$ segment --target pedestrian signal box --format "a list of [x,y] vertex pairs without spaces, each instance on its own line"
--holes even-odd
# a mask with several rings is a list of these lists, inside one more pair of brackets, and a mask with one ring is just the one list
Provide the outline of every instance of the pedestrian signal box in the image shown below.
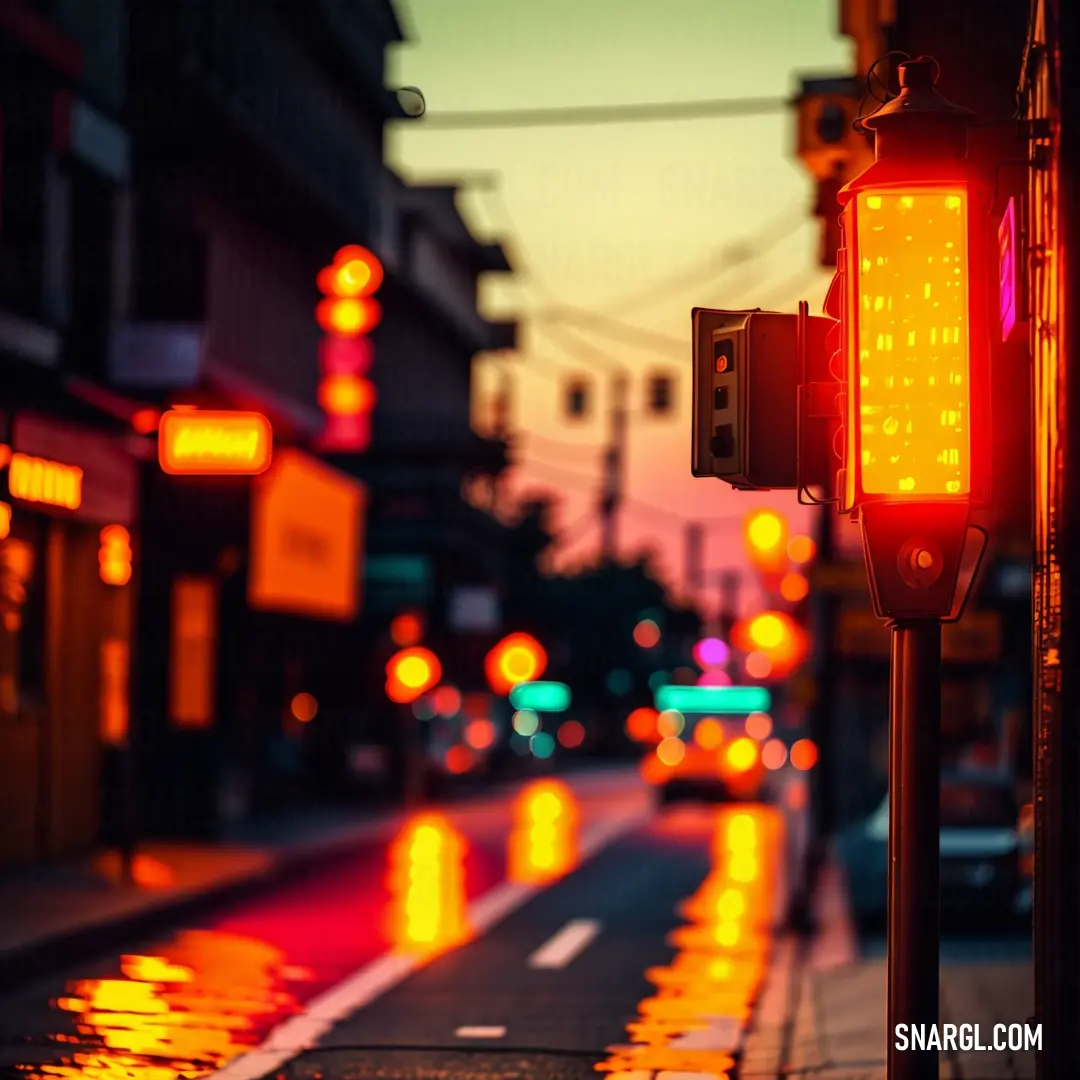
[[[797,489],[800,485],[799,452],[799,386],[827,376],[826,335],[833,319],[752,310],[730,311],[695,308],[692,314],[693,354],[693,423],[692,474],[696,477],[716,477],[742,490]],[[828,484],[823,461],[816,461],[802,469],[802,484]],[[800,322],[805,328],[805,348],[800,351]]]

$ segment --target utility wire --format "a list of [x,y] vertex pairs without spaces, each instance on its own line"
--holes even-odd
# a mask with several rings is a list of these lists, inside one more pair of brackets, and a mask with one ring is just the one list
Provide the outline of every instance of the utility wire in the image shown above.
[[760,306],[765,308],[793,303],[793,294],[798,293],[816,284],[817,271],[808,271],[804,269],[792,275],[769,293],[764,300],[760,302]]
[[577,126],[651,122],[667,120],[711,119],[779,114],[792,107],[790,100],[781,98],[736,98],[608,105],[532,109],[449,111],[428,110],[422,118],[411,118],[407,122],[412,129],[463,130]]
[[650,284],[635,288],[619,297],[610,299],[601,306],[607,312],[619,314],[642,310],[683,292],[688,288],[714,281],[760,260],[807,223],[806,207],[796,204],[787,207],[756,234],[719,245],[704,257],[695,259],[691,264]]
[[564,307],[532,315],[531,319],[540,325],[564,324],[587,327],[598,335],[644,349],[663,349],[677,351],[684,356],[690,343],[670,335],[632,325],[599,313],[576,307]]
[[628,369],[626,365],[612,358],[573,329],[558,323],[540,325],[539,329],[545,332],[558,346],[584,364],[598,368],[608,374],[628,374]]

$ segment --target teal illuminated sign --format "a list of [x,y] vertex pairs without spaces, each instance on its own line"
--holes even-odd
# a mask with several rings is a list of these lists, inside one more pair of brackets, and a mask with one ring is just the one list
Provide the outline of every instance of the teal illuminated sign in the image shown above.
[[522,710],[528,709],[537,712],[561,712],[569,709],[571,698],[569,687],[564,684],[556,682],[525,682],[515,686],[510,692],[510,703],[515,709]]
[[709,714],[748,714],[758,712],[769,712],[771,707],[771,694],[767,688],[756,686],[690,686],[668,685],[657,688],[655,695],[655,704],[658,711],[674,710],[684,714],[702,713]]

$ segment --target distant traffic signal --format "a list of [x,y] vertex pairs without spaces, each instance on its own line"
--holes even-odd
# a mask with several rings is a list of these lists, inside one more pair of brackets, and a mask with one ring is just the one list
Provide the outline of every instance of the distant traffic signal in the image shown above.
[[493,692],[500,695],[508,695],[513,688],[521,683],[534,681],[540,678],[546,669],[548,660],[547,653],[536,639],[526,633],[513,633],[501,640],[488,654],[485,661],[485,674]]
[[316,308],[316,320],[327,335],[320,344],[321,379],[318,391],[318,402],[328,420],[321,440],[323,450],[343,452],[363,452],[370,443],[370,416],[376,401],[375,387],[364,377],[373,362],[373,348],[367,336],[381,322],[381,307],[372,295],[383,281],[383,269],[377,258],[364,248],[350,244],[338,252],[333,263],[320,272],[317,283],[324,296]]
[[442,675],[441,663],[431,650],[421,647],[409,647],[396,652],[386,665],[386,692],[389,699],[397,703],[410,704],[437,685]]

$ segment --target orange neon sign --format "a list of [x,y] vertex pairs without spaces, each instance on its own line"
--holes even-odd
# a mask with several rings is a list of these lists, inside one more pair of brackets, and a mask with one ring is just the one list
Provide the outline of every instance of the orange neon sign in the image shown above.
[[27,502],[40,503],[72,510],[78,509],[82,502],[83,470],[77,467],[17,453],[13,453],[10,460],[9,479],[9,490],[12,497]]
[[255,412],[184,410],[167,411],[161,418],[159,429],[159,462],[164,472],[176,475],[255,475],[264,472],[270,465],[272,453],[272,428],[265,416]]

